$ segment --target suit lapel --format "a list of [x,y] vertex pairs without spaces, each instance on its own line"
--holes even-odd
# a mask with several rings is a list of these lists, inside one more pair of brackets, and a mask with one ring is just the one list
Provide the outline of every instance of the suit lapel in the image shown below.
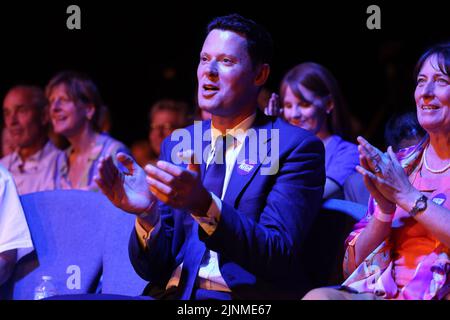
[[201,140],[201,149],[196,147],[194,142],[193,149],[197,160],[200,161],[200,168],[201,180],[203,181],[206,169],[207,154],[210,149],[211,141],[211,135],[210,131],[211,127],[211,121],[202,121],[202,132],[194,132],[194,139]]
[[[257,139],[253,140],[257,142],[258,147],[257,151],[259,155],[259,151],[260,145],[263,144],[263,151],[266,151],[260,156],[254,157],[255,163],[239,163],[235,163],[223,201],[231,205],[235,206],[238,197],[257,172],[267,156],[270,152],[270,146],[272,123],[268,117],[259,112],[258,112],[254,124],[249,132],[252,135],[256,135]],[[237,160],[249,160],[245,156],[246,148],[248,151],[250,136],[246,136],[246,141],[239,154]],[[268,134],[265,136],[261,134],[262,130],[263,130]]]

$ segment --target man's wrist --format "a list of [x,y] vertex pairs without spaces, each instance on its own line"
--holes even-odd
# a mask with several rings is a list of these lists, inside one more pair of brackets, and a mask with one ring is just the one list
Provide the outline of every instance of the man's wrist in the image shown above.
[[212,200],[207,212],[205,215],[201,216],[198,215],[194,212],[191,213],[192,217],[197,221],[202,229],[210,236],[214,233],[219,223],[221,217],[222,203],[220,199],[214,193],[210,193]]
[[146,230],[148,229],[152,229],[157,223],[159,219],[159,213],[157,209],[156,211],[156,202],[158,201],[151,201],[150,205],[144,210],[141,214],[137,215],[138,220],[142,227],[143,226]]
[[192,208],[192,212],[196,214],[194,215],[201,216],[206,216],[209,209],[213,200],[211,195],[205,188],[203,194],[199,198],[200,201]]

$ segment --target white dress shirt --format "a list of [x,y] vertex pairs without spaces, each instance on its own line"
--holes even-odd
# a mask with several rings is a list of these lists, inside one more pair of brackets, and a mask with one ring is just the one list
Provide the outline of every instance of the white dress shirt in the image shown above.
[[[252,125],[256,116],[256,112],[233,128],[226,131],[226,134],[234,137],[234,144],[228,146],[225,155],[226,170],[221,198],[220,200],[215,194],[211,193],[213,201],[205,217],[200,217],[192,213],[192,217],[198,222],[200,226],[208,235],[212,235],[215,230],[220,219],[222,204],[222,200],[226,192],[234,166],[244,143],[248,130]],[[211,250],[207,250],[202,260],[198,275],[198,286],[204,289],[220,291],[230,291],[220,272],[217,253]],[[154,228],[148,232],[136,221],[136,230],[140,243],[143,248],[147,246],[151,247],[152,238],[159,232],[161,224],[159,220]],[[171,278],[168,283],[166,288],[177,286],[181,276],[182,262],[173,273]],[[217,139],[223,134],[212,125],[211,132],[211,145],[215,147]],[[215,148],[211,148],[206,164],[208,167],[214,157],[215,152]]]
[[58,157],[63,152],[58,149],[49,141],[43,146],[43,148],[23,161],[17,151],[10,154],[1,159],[0,162],[12,175],[16,184],[17,190],[20,195],[39,191],[50,190],[54,190],[56,187],[55,183],[56,173],[56,161]]

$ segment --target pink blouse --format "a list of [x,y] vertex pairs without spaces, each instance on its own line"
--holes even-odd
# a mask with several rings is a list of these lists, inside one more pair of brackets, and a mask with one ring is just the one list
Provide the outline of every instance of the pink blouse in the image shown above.
[[[402,209],[398,207],[395,213],[390,237],[381,244],[350,274],[354,267],[354,249],[356,241],[377,209],[372,202],[369,206],[368,215],[360,222],[347,240],[347,250],[344,262],[344,269],[348,278],[342,285],[351,287],[361,292],[370,292],[388,299],[411,299],[420,300],[432,299],[448,280],[447,276],[450,269],[450,250],[440,242],[423,226]],[[430,178],[421,176],[420,171],[423,162],[421,161],[409,178],[414,187],[423,193],[433,202],[450,210],[450,175]]]

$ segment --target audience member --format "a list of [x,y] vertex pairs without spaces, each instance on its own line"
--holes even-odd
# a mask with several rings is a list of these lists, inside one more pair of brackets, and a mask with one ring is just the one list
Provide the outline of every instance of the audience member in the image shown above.
[[1,159],[0,162],[13,176],[19,194],[55,189],[56,159],[62,153],[49,141],[48,134],[49,117],[48,114],[48,104],[43,90],[38,87],[32,86],[16,86],[9,90],[4,99],[3,104],[3,110],[5,126],[13,145],[16,146],[14,151]]
[[357,224],[347,241],[347,250],[344,262],[344,268],[347,279],[339,290],[330,288],[315,289],[306,295],[304,299],[412,299],[416,300],[449,299],[450,293],[450,143],[450,42],[433,47],[422,55],[416,66],[416,83],[415,96],[417,117],[422,128],[427,132],[427,136],[418,144],[396,155],[390,145],[384,154],[361,137],[358,138],[361,163],[357,170],[364,176],[364,181],[372,196],[366,218]]
[[155,159],[151,150],[149,141],[146,139],[142,139],[136,141],[132,143],[130,150],[133,157],[138,164],[139,166],[143,167],[147,164],[156,162],[153,160]]
[[148,163],[155,164],[160,155],[161,144],[165,138],[171,134],[175,130],[183,127],[188,124],[189,112],[189,107],[185,102],[168,99],[162,99],[152,105],[149,111],[149,133],[148,137],[151,151],[150,157]]
[[[164,299],[275,299],[298,298],[309,286],[304,264],[309,263],[301,258],[305,238],[320,207],[325,179],[323,144],[310,132],[287,124],[279,118],[268,117],[258,110],[257,99],[259,91],[268,78],[272,43],[270,35],[259,25],[238,15],[215,18],[208,26],[208,33],[202,48],[197,73],[199,106],[212,114],[212,120],[202,122],[201,127],[205,135],[190,126],[185,131],[196,141],[204,143],[198,158],[192,159],[187,151],[179,156],[191,159],[190,165],[177,166],[172,154],[178,142],[165,139],[161,149],[161,159],[156,166],[147,165],[144,172],[130,157],[120,154],[118,158],[132,175],[125,175],[115,167],[110,157],[100,163],[97,182],[102,190],[115,205],[137,216],[136,229],[132,231],[129,250],[132,263],[137,273],[151,283],[145,293]],[[236,162],[241,152],[246,152],[246,137],[259,140],[264,146],[271,145],[269,168],[257,163]],[[267,159],[269,150],[263,147],[259,156],[253,158],[262,160]],[[195,143],[191,138],[190,145],[193,149]]]
[[21,258],[33,250],[33,245],[22,207],[20,202],[12,176],[4,167],[0,165],[0,286],[9,279],[12,273],[15,265]]
[[408,112],[398,115],[396,114],[390,117],[386,124],[384,134],[386,146],[391,146],[394,152],[398,153],[401,149],[405,149],[418,144],[422,140],[426,134],[426,132],[420,125],[417,118],[417,114],[414,112]]
[[[276,115],[282,115],[285,120],[294,125],[313,132],[317,137],[321,139],[325,147],[325,158],[326,180],[323,198],[343,198],[343,186],[348,176],[355,172],[355,167],[358,163],[358,153],[356,145],[344,140],[350,136],[349,114],[345,106],[343,98],[337,82],[332,74],[323,66],[311,62],[298,65],[289,71],[284,77],[281,83],[280,98],[274,93],[270,98],[265,114]],[[282,107],[279,106],[279,99]]]
[[8,130],[4,127],[3,126],[1,130],[0,149],[0,158],[5,156],[13,152],[14,150],[15,149],[10,137]]
[[85,75],[70,71],[64,71],[54,76],[47,85],[46,92],[50,105],[50,115],[55,133],[62,135],[70,142],[70,147],[57,158],[56,187],[60,189],[71,189],[98,190],[93,178],[97,171],[97,167],[100,157],[105,157],[109,155],[115,155],[118,151],[129,153],[126,147],[120,142],[101,132],[100,121],[100,111],[104,106],[98,90],[93,81]]
[[[412,112],[408,112],[403,114],[395,114],[389,119],[385,127],[385,142],[387,146],[392,146],[393,152],[398,152],[403,149],[407,150],[410,146],[416,145],[422,140],[426,133],[418,122],[416,113]],[[365,186],[362,175],[357,172],[355,172],[348,177],[344,184],[344,189],[345,199],[350,201],[359,203],[367,206],[370,194]]]

